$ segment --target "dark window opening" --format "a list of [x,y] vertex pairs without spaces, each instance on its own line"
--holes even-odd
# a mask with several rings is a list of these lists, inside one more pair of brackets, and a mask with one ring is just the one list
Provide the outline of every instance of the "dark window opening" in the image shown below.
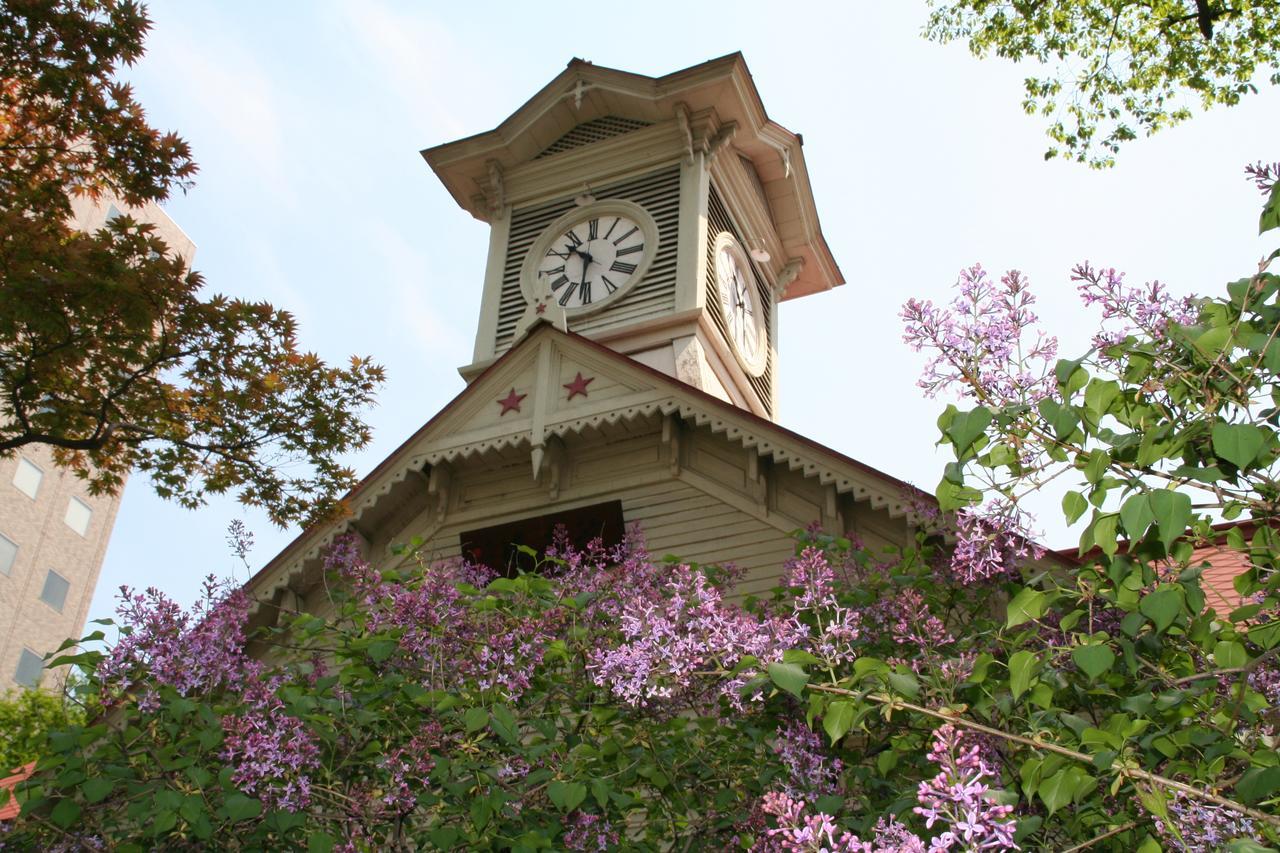
[[604,547],[611,548],[622,543],[625,532],[621,501],[615,500],[582,508],[567,510],[461,533],[460,537],[461,553],[470,562],[487,566],[510,578],[520,571],[531,572],[537,567],[535,558],[518,550],[518,546],[525,545],[535,550],[540,558],[552,543],[556,528],[563,525],[571,545],[581,549],[594,539],[600,539]]

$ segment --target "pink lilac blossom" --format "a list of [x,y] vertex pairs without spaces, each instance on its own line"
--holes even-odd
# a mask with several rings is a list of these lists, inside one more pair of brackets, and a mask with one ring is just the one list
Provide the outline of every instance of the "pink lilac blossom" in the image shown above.
[[912,810],[925,819],[926,828],[931,829],[940,822],[948,829],[930,842],[929,850],[1018,850],[1012,839],[1017,822],[1010,818],[1013,807],[994,803],[987,795],[990,789],[984,780],[991,779],[996,775],[980,754],[980,745],[971,742],[951,724],[945,724],[934,732],[929,759],[940,766],[940,772],[932,779],[920,783],[917,794],[920,805]]
[[892,595],[887,595],[876,602],[868,611],[868,615],[883,627],[888,629],[895,642],[909,648],[916,656],[922,651],[934,651],[954,642],[954,638],[940,619],[931,612],[921,593],[913,588],[905,588]]
[[1264,194],[1269,193],[1280,178],[1280,161],[1268,164],[1259,161],[1254,164],[1246,165],[1245,172],[1248,177],[1253,180],[1259,191]]
[[1057,340],[1036,329],[1038,318],[1031,307],[1036,303],[1025,277],[1016,270],[1005,273],[997,287],[979,264],[962,271],[956,284],[959,294],[945,307],[936,306],[930,301],[909,300],[899,314],[905,325],[904,340],[917,351],[928,348],[933,354],[917,384],[931,397],[946,390],[993,405],[1034,403],[1055,393],[1054,365],[1057,352]]
[[1232,810],[1206,802],[1189,798],[1181,792],[1176,792],[1174,797],[1167,802],[1168,822],[1156,816],[1154,822],[1158,832],[1171,849],[1185,851],[1219,850],[1225,848],[1229,841],[1240,839],[1251,840],[1257,838],[1252,820]]
[[798,620],[802,614],[808,614],[817,624],[813,636],[813,651],[830,665],[850,663],[858,656],[855,644],[862,632],[862,613],[840,604],[835,594],[837,581],[835,572],[822,549],[807,546],[800,555],[787,563],[787,586],[798,591],[792,601],[795,623],[799,632],[806,629]]
[[575,851],[604,851],[619,843],[619,835],[610,822],[595,814],[578,811],[568,821],[569,827],[562,839],[566,850]]
[[1124,284],[1124,275],[1113,268],[1096,269],[1087,261],[1072,268],[1071,280],[1077,283],[1078,294],[1086,306],[1096,306],[1101,310],[1104,323],[1111,322],[1112,326],[1106,327],[1094,337],[1094,346],[1103,351],[1131,334],[1140,333],[1158,340],[1164,338],[1170,323],[1181,325],[1192,325],[1198,320],[1198,307],[1194,297],[1175,298],[1169,294],[1166,286],[1156,280],[1139,287]]
[[955,528],[957,539],[950,562],[950,572],[954,579],[965,585],[1019,578],[1022,567],[1028,562],[1040,559],[1044,554],[1044,548],[1036,543],[1026,515],[1008,502],[996,501],[981,509],[963,510],[957,514]]
[[822,738],[801,721],[790,721],[779,728],[772,747],[786,773],[782,780],[784,793],[797,798],[815,798],[839,793],[841,789],[841,776],[844,766],[839,759],[828,756],[824,750]]
[[599,650],[589,664],[595,684],[609,689],[619,700],[636,707],[651,707],[659,703],[670,706],[698,704],[706,700],[705,690],[726,697],[735,707],[741,705],[740,688],[756,673],[747,670],[732,679],[711,681],[697,677],[700,672],[733,669],[743,657],[751,655],[764,664],[780,660],[783,652],[800,644],[808,630],[792,621],[776,617],[758,619],[723,601],[721,591],[709,583],[706,577],[687,566],[676,566],[661,599],[627,600],[619,623],[624,640],[617,648]]

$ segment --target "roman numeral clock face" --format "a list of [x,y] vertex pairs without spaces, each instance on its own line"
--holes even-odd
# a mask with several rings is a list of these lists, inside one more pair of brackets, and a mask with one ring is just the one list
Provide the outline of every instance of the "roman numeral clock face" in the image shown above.
[[646,227],[644,216],[620,207],[617,203],[607,203],[602,207],[579,211],[567,229],[561,219],[533,248],[541,254],[537,261],[534,290],[568,310],[580,312],[595,308],[619,296],[643,274],[654,249],[653,229]]
[[767,364],[768,349],[765,315],[760,297],[753,285],[754,281],[745,253],[735,239],[726,233],[718,237],[715,255],[715,271],[720,299],[720,306],[731,347],[740,365],[751,375],[760,376]]
[[645,240],[639,224],[622,215],[602,215],[592,217],[573,226],[552,241],[539,267],[539,275],[547,284],[557,302],[565,308],[578,308],[603,302],[626,286],[644,258]]

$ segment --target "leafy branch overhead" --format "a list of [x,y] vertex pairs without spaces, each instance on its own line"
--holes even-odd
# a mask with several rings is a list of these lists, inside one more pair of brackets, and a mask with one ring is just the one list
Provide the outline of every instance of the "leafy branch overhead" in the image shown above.
[[210,493],[236,492],[244,503],[262,506],[279,525],[329,512],[355,478],[336,458],[369,442],[370,434],[360,415],[384,377],[381,368],[362,357],[339,369],[298,348],[292,316],[270,305],[202,294],[203,280],[136,214],[115,217],[95,233],[78,232],[71,224],[74,198],[117,202],[135,212],[188,188],[196,169],[185,140],[147,125],[145,114],[117,73],[140,58],[149,22],[137,3],[70,0],[19,0],[0,9],[0,161],[0,456],[39,444],[52,448],[57,462],[77,472],[95,493],[116,493],[131,470],[148,471],[157,493],[194,508]]
[[1027,65],[1024,107],[1028,113],[1046,116],[1051,143],[1045,158],[1061,155],[1095,166],[1110,166],[1122,143],[1189,119],[1195,106],[1234,105],[1264,82],[1280,83],[1280,1],[1231,2],[1223,0],[1073,0],[1066,2],[966,0],[950,3],[929,0],[933,8],[924,32],[928,38],[942,43],[965,39],[975,56],[995,55]]

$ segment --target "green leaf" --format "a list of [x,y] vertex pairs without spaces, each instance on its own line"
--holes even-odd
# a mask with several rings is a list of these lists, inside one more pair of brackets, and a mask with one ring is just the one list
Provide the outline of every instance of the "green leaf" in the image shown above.
[[1091,680],[1095,680],[1102,675],[1110,670],[1115,661],[1116,657],[1111,648],[1104,644],[1091,644],[1076,647],[1072,653],[1072,659],[1080,669],[1088,675]]
[[993,420],[993,414],[988,408],[980,406],[968,412],[957,412],[946,430],[947,435],[954,445],[957,458],[962,457],[965,451],[982,435]]
[[587,786],[581,783],[571,782],[565,782],[557,780],[550,783],[547,788],[548,798],[561,810],[567,812],[574,809],[584,801],[587,794]]
[[380,640],[374,642],[369,645],[368,652],[369,657],[375,662],[382,662],[388,659],[394,652],[397,645],[394,641],[388,640]]
[[890,672],[887,676],[889,682],[893,690],[910,698],[916,698],[919,693],[919,683],[914,674],[906,673]]
[[1120,518],[1126,533],[1132,543],[1140,540],[1148,528],[1156,520],[1146,493],[1139,493],[1130,496],[1122,505],[1120,511]]
[[856,711],[854,703],[839,699],[828,706],[823,717],[823,728],[830,738],[833,746],[840,741],[849,730],[852,724]]
[[58,801],[51,813],[50,818],[54,824],[63,829],[68,829],[74,824],[81,814],[81,807],[74,799],[66,798]]
[[1160,588],[1144,596],[1141,600],[1139,606],[1140,612],[1154,623],[1158,632],[1162,632],[1171,625],[1182,608],[1182,597],[1180,592],[1177,588],[1163,584]]
[[1261,213],[1259,221],[1259,234],[1280,227],[1280,181],[1277,181],[1273,186]]
[[481,707],[473,707],[466,710],[464,714],[464,724],[467,733],[472,733],[488,725],[489,721],[489,714],[487,710]]
[[1088,507],[1087,501],[1079,492],[1069,491],[1063,496],[1062,503],[1062,509],[1068,525],[1073,524],[1081,517]]
[[1044,612],[1047,598],[1046,594],[1030,587],[1024,587],[1009,604],[1007,610],[1007,627],[1015,627],[1029,621],[1039,618]]
[[1269,797],[1280,785],[1280,767],[1269,767],[1265,768],[1254,768],[1245,773],[1235,787],[1235,791],[1244,802],[1251,805]]
[[1228,424],[1219,422],[1212,428],[1212,444],[1215,455],[1231,463],[1241,470],[1249,468],[1257,457],[1265,443],[1266,436],[1262,430],[1250,424]]
[[501,738],[508,743],[515,744],[519,741],[519,728],[515,717],[511,710],[504,705],[498,704],[493,707],[491,719],[489,721],[490,728]]
[[1022,649],[1009,658],[1010,686],[1013,696],[1016,699],[1027,690],[1034,675],[1039,666],[1039,662],[1034,653]]
[[958,485],[944,477],[937,487],[935,493],[941,510],[950,511],[963,508],[980,502],[983,496],[982,492],[974,488]]
[[240,822],[258,816],[262,810],[262,805],[260,801],[237,792],[227,795],[224,805],[229,819],[232,823]]
[[809,680],[809,675],[799,666],[794,664],[774,662],[767,666],[767,673],[775,685],[798,698],[802,698],[804,689]]
[[1105,451],[1097,449],[1090,452],[1084,467],[1084,472],[1087,482],[1096,486],[1103,478],[1111,465],[1111,456]]
[[115,785],[115,780],[97,777],[86,780],[81,787],[87,802],[91,804],[97,803],[109,796]]
[[1093,538],[1098,547],[1109,557],[1113,556],[1118,549],[1117,528],[1119,520],[1118,514],[1112,513],[1095,516],[1092,525]]
[[336,839],[321,831],[317,830],[310,833],[307,844],[307,849],[308,853],[330,853],[336,845]]
[[1120,394],[1120,386],[1114,381],[1095,378],[1089,382],[1085,390],[1085,406],[1094,417],[1095,422],[1101,419],[1107,412],[1114,401]]
[[1089,775],[1076,765],[1067,765],[1040,783],[1036,793],[1044,803],[1051,815],[1057,810],[1070,803],[1083,782]]
[[1215,645],[1213,656],[1215,663],[1221,668],[1237,668],[1242,667],[1248,662],[1248,656],[1244,647],[1241,643],[1233,641],[1220,641]]
[[1162,489],[1151,492],[1147,497],[1159,532],[1159,537],[1167,552],[1171,549],[1172,543],[1184,534],[1191,520],[1192,511],[1190,498],[1185,494]]

